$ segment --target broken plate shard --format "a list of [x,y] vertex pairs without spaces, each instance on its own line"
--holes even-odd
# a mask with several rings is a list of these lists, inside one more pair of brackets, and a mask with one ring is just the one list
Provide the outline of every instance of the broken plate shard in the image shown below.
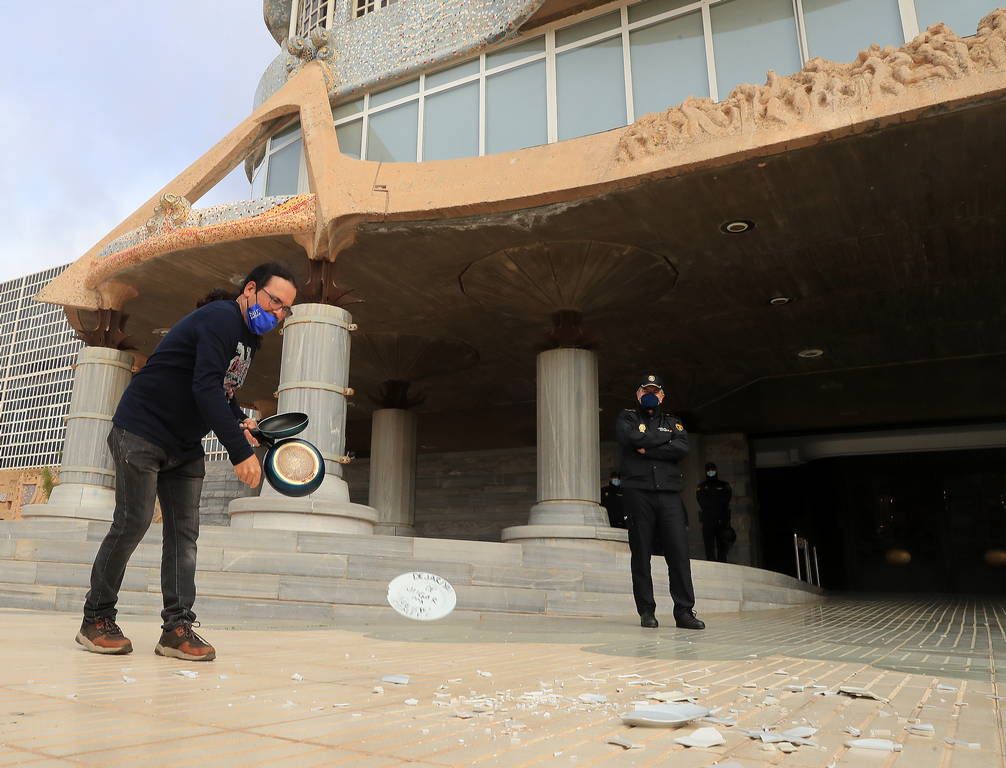
[[888,739],[860,738],[846,741],[846,747],[872,750],[876,751],[897,752],[902,751],[902,745],[893,741]]
[[399,685],[407,685],[410,679],[408,675],[398,674],[393,674],[382,677],[382,682]]
[[183,670],[176,670],[174,673],[175,675],[191,679],[194,679],[198,677],[198,672],[189,670],[181,669]]
[[910,723],[905,726],[905,728],[908,732],[917,735],[928,736],[932,736],[936,733],[933,725],[928,723]]
[[980,742],[970,742],[966,740],[946,737],[944,742],[951,746],[960,746],[977,750],[982,748]]
[[812,737],[817,733],[818,729],[810,726],[799,726],[782,731],[780,735],[790,740],[795,739],[808,739]]
[[622,720],[624,724],[636,726],[646,726],[655,727],[680,725],[707,716],[710,712],[709,708],[689,703],[670,703],[659,705],[637,706],[634,711],[622,715]]
[[579,700],[585,703],[601,704],[607,702],[607,695],[590,693],[585,693],[578,696]]
[[643,746],[629,741],[619,736],[615,736],[608,739],[606,743],[621,747],[626,750],[637,749],[642,749]]
[[857,698],[865,698],[880,701],[888,704],[889,700],[874,693],[867,689],[855,686],[843,685],[838,687],[838,693]]
[[657,691],[646,694],[647,698],[663,702],[681,702],[685,701],[694,702],[694,696],[680,691]]
[[696,730],[690,734],[685,736],[676,738],[674,741],[679,744],[690,747],[705,748],[721,745],[726,743],[725,739],[722,734],[714,728],[708,727],[704,727]]

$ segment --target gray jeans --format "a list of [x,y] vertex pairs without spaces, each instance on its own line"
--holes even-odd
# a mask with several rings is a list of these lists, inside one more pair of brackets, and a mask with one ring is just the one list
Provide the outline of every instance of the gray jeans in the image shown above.
[[115,507],[112,524],[99,549],[92,568],[89,590],[85,598],[84,616],[89,622],[102,617],[115,618],[118,595],[128,561],[149,527],[153,517],[155,497],[160,499],[163,522],[161,585],[164,609],[161,614],[164,629],[171,629],[181,623],[194,621],[195,579],[200,498],[205,469],[204,459],[186,460],[169,456],[161,447],[118,427],[113,427],[107,438],[116,469]]

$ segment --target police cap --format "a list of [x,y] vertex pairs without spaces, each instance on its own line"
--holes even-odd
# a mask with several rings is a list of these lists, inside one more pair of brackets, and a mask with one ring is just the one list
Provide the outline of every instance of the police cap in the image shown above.
[[656,386],[662,390],[664,386],[662,378],[655,374],[649,373],[643,375],[641,378],[641,383],[639,383],[637,389],[650,386]]

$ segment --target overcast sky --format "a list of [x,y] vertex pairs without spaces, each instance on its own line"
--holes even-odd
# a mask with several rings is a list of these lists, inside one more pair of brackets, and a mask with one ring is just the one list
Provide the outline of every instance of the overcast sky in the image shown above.
[[[0,17],[7,32],[0,53],[0,217],[0,281],[78,259],[106,233],[249,114],[259,77],[280,50],[262,21],[262,0],[60,0],[44,3],[0,0]],[[250,189],[240,167],[199,202],[199,207],[250,197]]]

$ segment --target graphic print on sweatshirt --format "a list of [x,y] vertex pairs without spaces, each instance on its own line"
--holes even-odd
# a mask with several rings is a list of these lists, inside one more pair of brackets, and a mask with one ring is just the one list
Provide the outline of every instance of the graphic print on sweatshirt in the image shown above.
[[229,364],[223,380],[223,387],[228,400],[233,399],[236,391],[243,385],[251,364],[253,356],[253,349],[238,341],[236,348],[236,353]]

